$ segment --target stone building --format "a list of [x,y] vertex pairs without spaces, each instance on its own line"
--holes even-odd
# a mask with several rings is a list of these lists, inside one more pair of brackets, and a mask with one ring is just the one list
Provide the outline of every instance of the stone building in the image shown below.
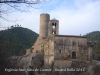
[[48,63],[46,64],[51,64],[55,61],[58,60],[56,61],[60,60],[58,61],[63,60],[70,60],[75,59],[84,60],[91,61],[92,59],[92,48],[91,44],[87,42],[87,37],[83,36],[67,35],[59,35],[59,21],[56,19],[55,18],[50,20],[50,15],[46,13],[44,13],[40,15],[40,31],[39,36],[37,40],[33,46],[32,47],[32,52],[37,53],[39,52],[44,54],[44,60],[45,64]]

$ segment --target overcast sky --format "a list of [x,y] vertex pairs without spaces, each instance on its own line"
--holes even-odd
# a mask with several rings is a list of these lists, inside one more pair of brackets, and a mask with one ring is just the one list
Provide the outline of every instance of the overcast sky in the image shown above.
[[[2,15],[5,16],[7,19],[12,20],[19,20],[21,21],[12,22],[8,22],[4,20],[0,19],[1,26],[6,27],[17,24],[22,25],[22,27],[28,28],[35,32],[39,33],[39,29],[40,15],[42,13],[46,13],[50,14],[50,19],[55,18],[58,20],[59,20],[59,31],[60,29],[59,33],[65,35],[81,35],[79,34],[83,35],[90,32],[95,31],[100,31],[100,0],[51,0],[50,2],[43,4],[35,6],[34,4],[34,6],[35,8],[39,8],[41,9],[37,9],[30,8],[28,9],[32,11],[30,12],[17,12],[17,11],[12,13],[6,14],[8,15]],[[3,5],[2,7],[6,8],[8,7]]]

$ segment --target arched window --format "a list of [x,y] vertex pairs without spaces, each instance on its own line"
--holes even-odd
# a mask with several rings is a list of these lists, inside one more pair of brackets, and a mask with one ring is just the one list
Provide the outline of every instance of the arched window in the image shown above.
[[56,29],[56,23],[52,23],[52,28],[55,29]]

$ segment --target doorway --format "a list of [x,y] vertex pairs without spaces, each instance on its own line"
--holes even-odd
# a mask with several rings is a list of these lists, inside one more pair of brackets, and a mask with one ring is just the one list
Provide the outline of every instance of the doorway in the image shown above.
[[72,52],[72,59],[76,59],[76,52]]

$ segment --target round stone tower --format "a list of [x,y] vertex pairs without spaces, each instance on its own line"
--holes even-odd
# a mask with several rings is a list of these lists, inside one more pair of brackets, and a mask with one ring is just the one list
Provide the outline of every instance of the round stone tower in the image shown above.
[[43,37],[48,36],[48,26],[50,19],[50,15],[46,13],[42,13],[41,15],[40,13],[40,31],[39,36]]

